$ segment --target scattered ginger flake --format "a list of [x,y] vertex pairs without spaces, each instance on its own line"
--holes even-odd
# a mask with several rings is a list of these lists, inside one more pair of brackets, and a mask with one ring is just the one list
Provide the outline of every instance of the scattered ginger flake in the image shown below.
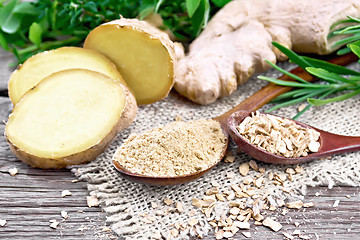
[[292,188],[288,187],[283,187],[280,189],[284,192],[289,193],[292,191]]
[[87,204],[89,208],[94,207],[100,206],[99,205],[100,203],[97,197],[93,195],[91,196],[87,196]]
[[196,207],[201,208],[203,205],[203,201],[195,198],[193,198],[192,201],[192,205]]
[[225,197],[221,194],[216,194],[216,198],[220,201],[225,201]]
[[194,219],[190,219],[188,223],[190,226],[195,226],[198,222],[198,220],[193,218]]
[[68,190],[63,190],[61,194],[62,197],[70,196],[73,194]]
[[227,155],[224,161],[224,162],[229,163],[233,163],[235,159],[235,157],[231,155],[228,156]]
[[181,202],[176,202],[176,205],[175,206],[177,210],[179,213],[183,212],[183,206]]
[[304,103],[298,106],[298,112],[300,112],[304,110],[307,106],[309,104],[306,103]]
[[300,173],[304,170],[303,169],[302,167],[298,165],[299,166],[296,166],[295,171],[296,173]]
[[165,204],[169,206],[173,204],[174,202],[174,201],[168,198],[166,198],[163,200]]
[[304,203],[300,200],[297,201],[286,203],[286,207],[288,208],[295,209],[299,209],[303,207],[304,205]]
[[269,217],[268,217],[261,223],[265,226],[268,227],[274,231],[276,232],[280,230],[282,227],[282,225],[278,222],[277,222]]
[[250,160],[249,163],[249,165],[253,170],[258,171],[259,171],[259,168],[257,164],[254,160]]
[[242,176],[246,176],[249,172],[249,163],[246,162],[246,163],[241,164],[239,168],[239,172]]
[[218,188],[212,188],[208,190],[207,190],[205,194],[206,195],[211,195],[219,193],[219,192]]
[[229,213],[232,215],[238,215],[239,214],[241,210],[237,207],[234,207],[230,209]]
[[58,222],[55,220],[50,220],[51,224],[50,225],[49,224],[50,228],[56,229],[58,226],[60,222]]
[[251,238],[251,233],[249,232],[242,232],[243,235],[247,238]]
[[264,181],[264,178],[262,177],[258,178],[254,183],[254,185],[258,188],[260,188],[262,185]]
[[273,172],[269,172],[268,178],[271,182],[274,178],[274,173]]
[[213,207],[208,207],[210,208],[206,208],[202,210],[206,217],[209,218],[211,217],[211,214],[213,210]]
[[65,219],[69,218],[68,217],[68,213],[65,211],[61,211],[61,216]]
[[7,221],[3,219],[0,219],[0,226],[3,227],[6,225]]
[[244,184],[248,185],[252,183],[253,181],[253,179],[249,177],[246,177],[243,181]]
[[229,179],[233,179],[235,176],[236,175],[232,172],[227,172],[226,174],[226,178]]
[[189,217],[193,216],[197,213],[193,210],[191,210],[188,214]]
[[179,231],[176,229],[172,229],[171,231],[170,229],[170,234],[175,238],[179,235]]
[[286,173],[291,174],[296,174],[296,171],[295,170],[291,168],[287,168],[285,171]]
[[239,228],[240,229],[250,229],[250,223],[248,221],[244,221],[240,222],[241,221],[236,221],[232,224],[235,226]]
[[223,239],[224,231],[225,230],[220,229],[222,230],[217,231],[215,234],[215,238],[218,239]]
[[214,180],[212,182],[211,180],[211,185],[214,187],[218,187],[221,185],[219,183]]
[[338,207],[338,206],[340,202],[340,200],[335,200],[334,205],[333,203],[333,207]]
[[290,239],[290,240],[294,239],[294,236],[288,233],[284,232],[283,233],[283,234],[285,238],[286,239]]
[[158,204],[155,202],[151,202],[151,207],[154,209],[158,207]]
[[234,235],[232,232],[226,231],[225,231],[223,235],[223,238],[232,238]]
[[18,172],[18,169],[14,167],[12,169],[11,167],[8,171],[11,176],[15,176]]
[[307,202],[309,203],[304,203],[303,207],[306,208],[312,207],[315,205],[311,202]]
[[102,226],[104,227],[100,230],[103,232],[109,232],[112,230],[108,227],[106,226]]

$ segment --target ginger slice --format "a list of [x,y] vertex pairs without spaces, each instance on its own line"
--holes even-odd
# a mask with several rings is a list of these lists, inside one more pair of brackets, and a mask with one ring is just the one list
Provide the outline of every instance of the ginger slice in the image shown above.
[[83,69],[71,69],[55,73],[46,78],[26,93],[14,108],[12,113],[9,117],[5,130],[5,135],[14,154],[22,161],[34,167],[45,168],[61,168],[69,165],[82,163],[91,161],[102,152],[119,132],[133,121],[137,108],[133,95],[120,82],[100,73]]
[[44,52],[32,56],[15,70],[10,77],[8,85],[9,92],[9,96],[14,106],[26,92],[40,82],[44,78],[51,74],[62,70],[79,68],[97,71],[106,75],[125,84],[120,74],[117,70],[115,65],[108,59],[94,50],[80,48],[78,47],[64,47]]
[[153,103],[167,96],[173,85],[174,77],[174,68],[175,54],[174,45],[169,38],[168,35],[145,22],[134,19],[126,19],[122,18],[99,26],[89,33],[84,43],[84,48],[94,49],[107,57],[114,62],[129,88],[132,90],[139,105]]

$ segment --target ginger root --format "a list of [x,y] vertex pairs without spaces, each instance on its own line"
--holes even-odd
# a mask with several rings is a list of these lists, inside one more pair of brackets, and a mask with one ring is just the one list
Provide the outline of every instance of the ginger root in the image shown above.
[[237,85],[245,82],[255,73],[261,72],[271,68],[264,60],[268,60],[274,63],[278,60],[285,60],[285,56],[272,46],[271,42],[275,41],[297,52],[323,54],[328,54],[336,50],[332,45],[338,38],[327,38],[331,26],[335,23],[346,18],[347,16],[360,17],[360,0],[274,0],[270,1],[264,0],[234,0],[228,4],[213,17],[199,37],[190,45],[188,54],[180,59],[175,70],[176,81],[174,87],[182,95],[197,103],[204,104],[210,104],[218,98],[230,95],[237,89]]

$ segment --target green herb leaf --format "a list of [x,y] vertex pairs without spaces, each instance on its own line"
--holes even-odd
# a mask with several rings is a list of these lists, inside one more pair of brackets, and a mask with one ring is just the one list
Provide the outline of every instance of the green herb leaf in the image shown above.
[[200,0],[200,3],[197,9],[191,18],[192,23],[193,27],[193,32],[194,36],[197,36],[199,34],[203,27],[205,27],[209,18],[210,10],[210,5],[209,0]]
[[4,36],[0,31],[0,44],[3,49],[7,51],[11,50],[10,49],[5,37]]
[[321,90],[314,91],[304,96],[290,100],[286,102],[281,103],[273,107],[266,111],[266,112],[270,112],[280,108],[290,106],[304,101],[311,97],[315,96],[324,92],[325,90],[323,89],[319,89]]
[[12,0],[7,3],[7,4],[0,8],[0,27],[4,26],[8,19],[12,13],[12,12],[18,1],[19,0]]
[[13,12],[15,14],[23,14],[32,15],[36,15],[40,14],[40,10],[39,10],[30,2],[22,2],[14,7]]
[[334,45],[335,46],[342,45],[353,42],[354,41],[360,39],[360,34],[356,34],[358,35],[354,35],[350,37],[337,41]]
[[354,54],[356,54],[360,59],[360,46],[354,44],[350,44],[349,47]]
[[306,67],[311,67],[312,65],[304,59],[298,55],[293,51],[276,42],[272,42],[272,44],[276,47],[282,52],[294,63],[298,65],[305,70]]
[[333,73],[330,72],[324,69],[318,68],[309,67],[305,69],[311,74],[315,76],[331,83],[337,83],[341,82],[353,84],[353,81],[347,79],[337,74]]
[[154,13],[158,13],[160,7],[164,0],[158,0],[157,5],[156,3],[155,9],[154,11],[156,12]]
[[344,55],[351,52],[351,49],[349,48],[343,48],[337,51],[337,55]]
[[190,18],[191,16],[191,19],[200,5],[200,2],[202,2],[202,0],[186,0],[187,11]]
[[18,2],[18,0],[13,0],[9,2],[1,9],[0,16],[0,22],[1,30],[5,32],[5,33],[12,34],[16,32],[19,28],[21,23],[22,15],[20,14],[15,14],[13,11]]
[[148,7],[142,10],[139,14],[139,19],[142,20],[148,16],[150,14],[154,12],[155,8],[152,6],[150,7]]
[[29,29],[29,40],[35,44],[36,46],[40,47],[40,45],[42,41],[42,29],[39,23],[33,22]]
[[360,94],[360,89],[353,91],[349,93],[344,94],[340,96],[332,98],[321,100],[322,99],[317,99],[309,98],[308,101],[311,105],[319,106],[334,102],[342,101],[348,99],[357,95]]
[[313,67],[317,68],[321,68],[330,72],[342,75],[360,75],[360,72],[355,71],[347,68],[345,67],[330,63],[329,62],[318,59],[302,56],[303,59],[310,63]]
[[318,84],[306,83],[302,83],[287,81],[277,79],[263,76],[258,76],[259,79],[265,80],[279,85],[293,87],[314,88],[312,89],[321,88],[332,88],[335,86],[329,85]]
[[306,84],[308,84],[310,83],[306,81],[296,75],[291,73],[287,71],[282,69],[276,65],[271,62],[267,60],[265,60],[267,63],[277,70],[286,75],[292,78],[293,78],[293,79]]
[[210,1],[218,7],[223,7],[232,0],[212,0]]

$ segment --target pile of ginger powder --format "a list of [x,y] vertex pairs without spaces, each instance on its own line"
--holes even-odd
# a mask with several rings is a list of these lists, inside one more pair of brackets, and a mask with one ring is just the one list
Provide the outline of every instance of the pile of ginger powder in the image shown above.
[[206,120],[203,119],[191,122],[176,121],[163,126],[146,131],[139,135],[135,134],[130,135],[116,151],[114,155],[113,159],[119,162],[124,168],[133,173],[149,176],[158,177],[173,177],[191,174],[205,170],[219,162],[221,159],[227,146],[227,140],[218,122],[213,120]]

